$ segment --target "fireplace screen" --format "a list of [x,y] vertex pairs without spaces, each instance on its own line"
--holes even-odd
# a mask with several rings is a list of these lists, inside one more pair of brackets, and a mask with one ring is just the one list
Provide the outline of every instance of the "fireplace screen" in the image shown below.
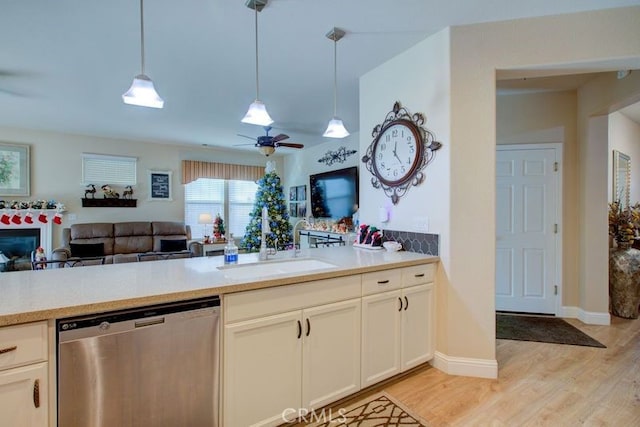
[[20,269],[26,269],[30,268],[31,254],[40,244],[40,229],[28,229],[6,230],[0,230],[0,251],[10,260],[7,264],[7,270]]

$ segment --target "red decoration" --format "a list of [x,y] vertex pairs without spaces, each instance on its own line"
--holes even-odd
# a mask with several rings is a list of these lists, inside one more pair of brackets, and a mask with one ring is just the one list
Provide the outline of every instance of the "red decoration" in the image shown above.
[[6,213],[3,212],[1,218],[0,217],[0,222],[1,222],[6,225],[10,225],[10,216]]
[[11,222],[17,225],[19,225],[22,223],[22,219],[20,214],[18,213],[16,213],[12,216],[11,221]]
[[24,219],[22,220],[27,224],[33,224],[33,215],[31,212],[27,212]]
[[47,223],[48,221],[48,217],[46,213],[42,212],[40,212],[38,219],[41,223]]
[[56,213],[53,218],[53,222],[58,225],[61,225],[62,223],[62,214],[58,213]]

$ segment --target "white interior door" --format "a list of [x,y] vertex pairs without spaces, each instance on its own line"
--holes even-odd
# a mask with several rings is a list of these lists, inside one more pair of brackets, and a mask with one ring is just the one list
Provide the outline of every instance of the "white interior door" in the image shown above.
[[496,310],[556,314],[556,288],[558,221],[558,202],[559,174],[556,169],[558,154],[556,148],[521,148],[505,149],[498,146],[496,162],[496,299]]

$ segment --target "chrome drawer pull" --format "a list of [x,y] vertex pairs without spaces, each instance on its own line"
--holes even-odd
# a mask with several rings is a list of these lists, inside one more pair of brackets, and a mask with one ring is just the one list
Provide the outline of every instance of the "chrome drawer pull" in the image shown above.
[[13,351],[17,350],[17,346],[11,346],[13,347],[9,347],[2,349],[0,349],[0,354],[8,353]]
[[383,281],[379,281],[376,283],[381,284],[385,284],[389,283],[389,280],[385,280]]

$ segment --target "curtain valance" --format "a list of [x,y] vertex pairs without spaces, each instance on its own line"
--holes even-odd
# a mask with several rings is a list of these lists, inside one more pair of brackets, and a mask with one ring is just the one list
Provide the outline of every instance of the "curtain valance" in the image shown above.
[[201,161],[187,160],[182,160],[182,184],[186,184],[201,178],[233,180],[256,181],[265,175],[265,166],[255,166],[219,163]]

